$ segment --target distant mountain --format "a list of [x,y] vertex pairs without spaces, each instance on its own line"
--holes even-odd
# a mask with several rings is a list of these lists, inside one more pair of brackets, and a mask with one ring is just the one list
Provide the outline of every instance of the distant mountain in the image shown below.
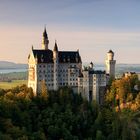
[[[116,70],[116,75],[117,77],[121,77],[124,72],[135,72],[140,73],[140,64],[128,64],[122,63],[124,64],[116,64],[116,68],[115,72]],[[97,70],[105,70],[106,68],[105,69],[105,64],[101,63],[95,63],[94,65],[94,69]],[[87,62],[83,63],[83,66],[88,66],[89,64],[90,63],[85,63]]]
[[27,64],[23,64],[10,62],[6,61],[0,61],[0,69],[26,69],[27,68]]
[[[5,71],[3,72],[3,70],[13,69],[15,73],[16,72],[21,72],[23,71],[19,71],[17,70],[23,69],[24,69],[24,70],[28,68],[28,65],[26,64],[15,63],[6,61],[0,61],[0,73],[10,73],[8,72],[10,71],[6,72]],[[140,64],[116,64],[116,76],[120,76],[125,72],[131,72],[129,71],[134,72],[140,72]],[[105,64],[101,63],[95,63],[94,65],[94,69],[97,70],[105,70]],[[90,64],[85,62],[84,61],[83,66],[87,66]]]

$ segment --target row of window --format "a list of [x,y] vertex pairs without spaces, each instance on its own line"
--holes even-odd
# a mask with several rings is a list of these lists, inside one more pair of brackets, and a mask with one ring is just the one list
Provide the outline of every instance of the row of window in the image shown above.
[[[59,83],[60,86],[68,86],[68,83]],[[78,83],[70,83],[71,86],[78,86]],[[53,82],[52,84],[48,83],[47,83],[46,82],[46,86],[54,86]]]
[[[56,73],[56,76],[64,78],[62,77],[68,77],[68,74],[59,74],[57,75]],[[50,78],[55,76],[52,74],[46,74],[45,73],[45,77]],[[73,78],[70,78],[71,82],[73,80],[78,80],[77,78],[75,79],[75,77],[78,77],[78,75],[74,75],[76,76],[69,76]],[[40,79],[42,77],[44,77],[44,75],[39,74]]]
[[[44,72],[42,73],[49,72],[47,73],[52,72],[53,73],[55,71],[53,69],[51,70],[48,69],[47,71],[43,70],[38,70],[39,73],[41,73]],[[62,69],[61,69],[57,72],[67,72],[68,74],[68,70]],[[79,72],[79,70],[75,70],[75,72],[70,70],[70,72],[74,73],[77,72],[75,73]],[[56,72],[57,70],[58,69],[55,70]]]
[[[47,66],[45,65],[39,65],[40,68],[45,68]],[[53,65],[47,65],[48,68],[53,68]]]
[[[40,68],[45,68],[47,66],[49,68],[53,68],[55,66],[53,65],[47,65],[43,64],[45,65],[39,65]],[[76,65],[70,65],[70,67],[74,67],[75,69]]]
[[78,79],[77,78],[75,79],[70,78],[70,81],[77,81]]
[[71,86],[78,86],[78,83],[70,83]]
[[[49,81],[53,82],[55,80],[51,78],[50,79],[48,78],[44,80],[47,82],[48,81],[49,83]],[[70,77],[70,81],[78,81],[77,77],[76,79],[71,79]],[[61,81],[68,81],[68,79],[58,79]],[[40,76],[40,82],[42,79],[40,74]],[[56,78],[56,80],[57,80],[57,79]]]

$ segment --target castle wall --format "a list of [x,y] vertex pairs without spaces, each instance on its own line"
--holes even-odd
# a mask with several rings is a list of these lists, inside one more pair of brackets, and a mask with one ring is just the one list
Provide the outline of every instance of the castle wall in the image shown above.
[[[28,61],[29,68],[28,75],[28,87],[32,87],[35,94],[36,96],[36,94],[41,92],[41,85],[42,81],[45,81],[48,90],[56,90],[60,87],[62,87],[67,86],[72,88],[75,93],[79,93],[80,94],[89,101],[95,100],[99,103],[102,104],[106,86],[110,76],[115,77],[115,68],[116,60],[114,60],[114,54],[112,50],[111,50],[107,53],[106,66],[106,73],[103,71],[95,71],[93,68],[93,63],[91,62],[89,67],[85,70],[82,70],[82,63],[81,58],[79,54],[79,51],[72,52],[68,52],[58,51],[57,43],[55,42],[54,50],[53,51],[48,49],[48,46],[49,42],[47,33],[45,28],[43,35],[42,46],[42,50],[33,50],[33,47],[29,56]],[[105,74],[107,73],[108,75]]]

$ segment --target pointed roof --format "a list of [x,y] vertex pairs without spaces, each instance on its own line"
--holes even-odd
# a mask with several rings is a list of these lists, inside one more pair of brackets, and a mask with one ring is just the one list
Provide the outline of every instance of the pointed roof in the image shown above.
[[57,51],[58,53],[58,49],[56,39],[55,42],[54,51]]
[[48,38],[47,31],[46,30],[46,26],[44,29],[43,36],[44,38]]
[[34,48],[32,44],[32,46],[32,51]]
[[110,49],[108,53],[110,53],[114,54],[114,52]]
[[93,62],[91,60],[90,64],[93,65]]

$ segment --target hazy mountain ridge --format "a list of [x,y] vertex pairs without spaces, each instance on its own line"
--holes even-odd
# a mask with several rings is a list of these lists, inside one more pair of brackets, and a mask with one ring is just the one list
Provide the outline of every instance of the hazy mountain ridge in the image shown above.
[[[130,72],[128,71],[136,72],[140,72],[140,64],[127,64],[123,63],[121,64],[116,64],[116,75],[121,75],[125,72]],[[28,64],[23,64],[17,63],[6,61],[0,61],[0,69],[2,70],[11,69],[15,69],[15,72],[17,72],[16,69],[26,69],[28,68]],[[103,63],[94,63],[94,69],[97,70],[105,70],[105,64]],[[89,63],[85,62],[83,62],[83,66],[89,66]]]
[[[122,76],[124,72],[133,72],[140,73],[140,64],[131,64],[119,63],[121,64],[116,64],[116,77],[118,77]],[[105,70],[106,68],[105,69],[105,64],[101,63],[95,63],[94,65],[94,69],[97,70]],[[83,63],[83,66],[87,66],[90,64],[88,63]]]
[[28,65],[26,64],[17,63],[6,61],[0,61],[0,69],[27,69]]

